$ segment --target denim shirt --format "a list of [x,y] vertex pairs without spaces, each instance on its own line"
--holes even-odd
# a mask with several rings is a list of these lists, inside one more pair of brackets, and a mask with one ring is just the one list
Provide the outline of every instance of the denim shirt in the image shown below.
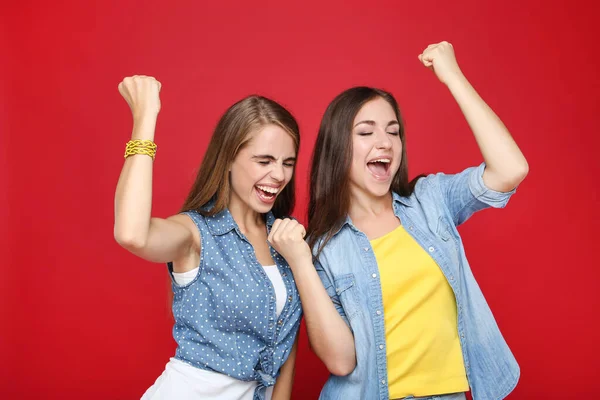
[[[281,314],[277,318],[275,290],[262,265],[257,260],[252,246],[240,229],[227,209],[213,216],[205,217],[195,211],[186,212],[200,231],[201,245],[199,272],[193,281],[183,286],[178,285],[173,278],[172,262],[168,264],[174,296],[172,308],[175,322],[172,335],[177,343],[176,358],[201,369],[218,372],[243,381],[259,381],[254,396],[255,400],[264,399],[266,387],[272,386],[291,350],[299,328],[302,311],[293,275],[286,261],[271,247],[271,254],[280,272],[287,291],[287,299]],[[270,230],[275,218],[271,212],[266,217],[266,229]]]
[[[455,295],[458,319],[458,331],[467,377],[474,400],[497,400],[506,397],[516,386],[520,373],[519,367],[499,329],[469,266],[461,239],[456,227],[467,220],[473,213],[488,207],[503,208],[515,190],[504,194],[485,187],[482,177],[485,163],[454,175],[436,174],[420,178],[411,197],[402,197],[393,192],[393,210],[406,230],[435,261],[445,276]],[[320,399],[367,400],[389,400],[386,353],[386,343],[381,285],[377,262],[368,238],[348,219],[325,247],[315,265],[321,279],[338,312],[353,332],[355,342],[357,365],[353,372],[346,376],[330,376],[322,390]]]

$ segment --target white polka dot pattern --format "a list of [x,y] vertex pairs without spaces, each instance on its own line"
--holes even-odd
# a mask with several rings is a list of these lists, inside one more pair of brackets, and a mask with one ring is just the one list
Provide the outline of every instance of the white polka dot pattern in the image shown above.
[[[186,212],[192,219],[200,231],[202,243],[199,273],[188,285],[180,286],[172,278],[172,263],[168,264],[174,294],[173,303],[174,324],[173,335],[178,345],[175,357],[199,368],[222,373],[237,379],[260,381],[259,389],[273,385],[283,363],[287,358],[298,331],[302,310],[292,273],[286,261],[271,248],[272,256],[278,267],[286,287],[288,298],[281,314],[277,318],[275,290],[264,269],[257,260],[252,246],[239,229],[227,209],[213,216],[205,217],[195,211]],[[269,230],[275,218],[270,212],[265,219]]]

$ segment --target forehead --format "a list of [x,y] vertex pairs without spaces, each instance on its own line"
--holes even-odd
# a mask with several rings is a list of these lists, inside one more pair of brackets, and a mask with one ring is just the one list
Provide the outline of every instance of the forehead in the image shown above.
[[271,124],[265,125],[249,133],[249,141],[245,149],[254,153],[257,153],[273,155],[294,156],[296,152],[295,149],[295,143],[290,133],[279,126]]
[[377,122],[382,122],[387,124],[390,121],[397,120],[395,112],[391,105],[387,101],[380,97],[379,97],[364,104],[357,114],[354,120],[354,124],[355,124],[361,121],[370,120]]

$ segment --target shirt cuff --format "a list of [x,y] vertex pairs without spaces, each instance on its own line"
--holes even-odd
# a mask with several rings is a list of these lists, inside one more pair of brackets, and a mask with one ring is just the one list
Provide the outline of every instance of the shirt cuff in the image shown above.
[[516,188],[515,188],[508,192],[499,192],[489,188],[485,184],[483,180],[483,174],[486,167],[485,161],[476,168],[472,170],[469,180],[469,187],[473,195],[480,201],[494,208],[504,208],[512,195],[516,192]]

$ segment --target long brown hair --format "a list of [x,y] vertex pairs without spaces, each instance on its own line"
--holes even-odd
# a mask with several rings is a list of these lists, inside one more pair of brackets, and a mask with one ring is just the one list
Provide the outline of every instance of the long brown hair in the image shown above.
[[[214,215],[227,208],[230,195],[229,169],[237,154],[250,141],[248,134],[270,124],[277,125],[290,134],[294,141],[296,155],[300,144],[299,128],[295,119],[289,111],[274,101],[258,95],[252,95],[241,100],[230,107],[220,119],[214,131],[194,183],[185,201],[181,211],[195,210],[206,216]],[[293,210],[295,203],[295,179],[293,174],[291,180],[277,198],[272,210],[276,217],[288,216]],[[203,208],[213,199],[214,203],[209,210]]]
[[377,98],[382,98],[390,104],[400,125],[399,133],[402,144],[402,156],[400,166],[392,181],[391,190],[402,196],[412,195],[417,178],[409,183],[404,125],[397,102],[391,94],[383,90],[369,87],[354,87],[341,93],[329,104],[322,119],[312,157],[312,163],[310,175],[310,196],[308,208],[308,242],[311,249],[320,243],[315,256],[316,259],[325,245],[342,226],[348,214],[350,206],[350,193],[349,176],[353,153],[352,142],[352,125],[357,114],[366,103]]

